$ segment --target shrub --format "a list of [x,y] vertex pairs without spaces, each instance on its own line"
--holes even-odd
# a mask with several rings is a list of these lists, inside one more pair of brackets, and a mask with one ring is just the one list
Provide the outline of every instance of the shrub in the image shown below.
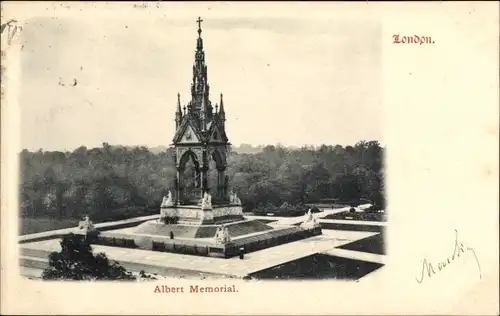
[[105,254],[101,253],[94,255],[88,239],[78,235],[71,234],[61,239],[61,252],[52,252],[49,256],[49,267],[43,271],[42,278],[46,280],[135,280],[135,277],[116,262],[110,263]]

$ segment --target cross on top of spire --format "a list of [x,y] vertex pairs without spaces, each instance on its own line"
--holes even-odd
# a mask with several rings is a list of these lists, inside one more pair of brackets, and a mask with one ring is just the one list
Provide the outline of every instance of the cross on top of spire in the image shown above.
[[202,17],[198,17],[197,21],[196,21],[198,24],[198,34],[201,34],[202,30],[201,29],[201,22],[202,22],[204,21],[200,18]]

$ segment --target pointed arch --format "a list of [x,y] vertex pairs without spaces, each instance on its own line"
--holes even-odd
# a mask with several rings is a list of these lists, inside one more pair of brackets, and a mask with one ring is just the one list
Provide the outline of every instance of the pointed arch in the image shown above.
[[187,162],[191,159],[197,169],[199,169],[200,163],[199,165],[199,160],[196,154],[191,150],[186,150],[188,151],[184,152],[180,159],[179,164],[179,169],[184,169]]
[[218,170],[222,170],[226,168],[225,158],[218,149],[214,149],[212,152],[211,158],[215,161],[216,165],[216,167]]

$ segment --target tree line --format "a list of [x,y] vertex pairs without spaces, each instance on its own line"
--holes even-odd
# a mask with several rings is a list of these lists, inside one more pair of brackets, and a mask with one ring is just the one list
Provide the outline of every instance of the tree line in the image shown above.
[[[32,152],[25,149],[20,154],[21,165],[20,190],[20,208],[22,217],[78,218],[88,214],[95,221],[112,220],[157,213],[163,196],[174,187],[175,168],[172,149],[161,151],[152,151],[145,147],[128,147],[103,143],[102,147],[89,149],[82,146],[71,152],[49,151],[40,150]],[[279,145],[269,145],[254,153],[239,153],[232,151],[229,155],[226,173],[229,178],[230,189],[236,192],[242,201],[245,211],[261,210],[278,207],[284,204],[293,206],[319,202],[324,199],[336,199],[340,201],[349,201],[366,198],[381,208],[385,207],[384,186],[383,149],[377,141],[360,141],[353,146],[325,145],[314,147],[290,148]]]

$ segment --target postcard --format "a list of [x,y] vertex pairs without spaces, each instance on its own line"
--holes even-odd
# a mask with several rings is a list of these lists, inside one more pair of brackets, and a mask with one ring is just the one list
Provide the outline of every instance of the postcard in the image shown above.
[[497,2],[370,3],[366,2],[159,2],[10,2],[2,4],[2,190],[1,194],[2,264],[2,314],[161,314],[230,315],[437,314],[498,315],[498,57],[499,15]]

